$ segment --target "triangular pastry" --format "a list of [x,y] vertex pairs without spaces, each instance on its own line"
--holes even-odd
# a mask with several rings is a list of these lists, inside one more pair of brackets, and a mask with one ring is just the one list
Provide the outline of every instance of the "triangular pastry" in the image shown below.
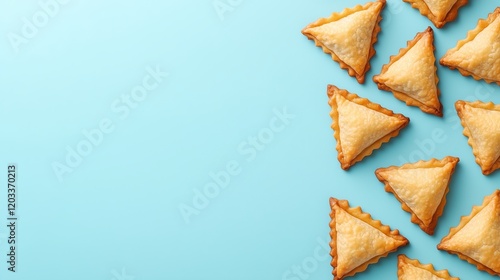
[[460,278],[452,277],[449,274],[448,270],[442,270],[436,271],[432,264],[422,264],[417,260],[411,259],[404,255],[398,255],[398,280],[460,280]]
[[408,105],[418,107],[424,112],[442,117],[442,106],[439,100],[439,90],[437,86],[439,80],[437,74],[437,68],[435,64],[434,47],[433,42],[434,40],[433,31],[430,27],[423,32],[417,34],[415,38],[407,43],[407,47],[400,50],[399,54],[395,56],[391,56],[389,64],[384,65],[380,74],[373,77],[373,81],[377,84],[379,89],[393,92],[394,96]]
[[442,239],[437,248],[456,255],[460,258],[467,261],[472,264],[476,265],[479,270],[483,270],[493,275],[500,276],[500,190],[496,190],[494,193],[484,198],[483,205],[473,207],[471,214],[465,217],[462,217],[458,226],[450,229],[449,234]]
[[459,160],[459,158],[448,156],[441,160],[434,159],[405,164],[399,167],[393,166],[386,168],[380,168],[375,171],[376,176],[381,182],[385,184],[385,190],[394,194],[394,195],[402,205],[402,209],[410,213],[412,222],[420,226],[423,231],[430,235],[432,235],[437,224],[438,218],[442,215],[446,201],[446,196],[449,190],[449,185],[451,177]]
[[465,76],[471,76],[477,80],[482,79],[489,83],[495,82],[500,85],[500,6],[493,13],[489,14],[487,19],[480,19],[476,28],[468,32],[466,39],[459,41],[455,47],[447,51],[440,61],[442,65],[447,66],[451,69],[458,69],[461,74]]
[[459,100],[455,104],[458,115],[464,128],[463,133],[468,139],[468,144],[471,146],[476,162],[481,168],[483,174],[488,175],[500,167],[500,105],[496,105],[490,102],[484,103],[479,101],[470,102]]
[[419,10],[421,14],[429,18],[437,28],[441,28],[447,23],[453,21],[457,17],[459,8],[467,4],[469,0],[403,0],[403,1],[411,4],[413,8],[415,8]]
[[369,214],[362,212],[361,207],[350,208],[348,201],[330,198],[331,214],[330,230],[331,241],[330,243],[332,260],[331,264],[334,268],[333,272],[334,278],[339,280],[365,270],[369,264],[376,263],[380,258],[385,257],[391,252],[395,251],[400,247],[408,244],[409,242],[404,236],[400,235],[398,230],[391,230],[388,226],[382,225],[380,221],[372,219]]
[[332,85],[328,85],[327,92],[329,99],[329,104],[332,109],[330,113],[333,122],[331,126],[334,131],[334,136],[337,142],[336,147],[338,154],[338,159],[341,164],[341,168],[346,170],[356,163],[360,161],[393,137],[397,136],[402,128],[406,127],[410,119],[400,114],[395,114],[391,111],[380,106],[345,90],[339,89]]
[[370,59],[375,55],[374,45],[377,40],[377,35],[380,30],[379,23],[382,18],[380,14],[385,4],[385,0],[378,0],[378,1],[366,3],[364,6],[358,5],[352,8],[345,9],[340,13],[333,13],[329,18],[321,18],[305,27],[302,31],[303,34],[315,42],[316,46],[322,47],[324,52],[331,55],[332,59],[340,64],[341,68],[348,70],[349,75],[355,77],[359,83],[364,83],[365,78],[365,74],[370,68]]

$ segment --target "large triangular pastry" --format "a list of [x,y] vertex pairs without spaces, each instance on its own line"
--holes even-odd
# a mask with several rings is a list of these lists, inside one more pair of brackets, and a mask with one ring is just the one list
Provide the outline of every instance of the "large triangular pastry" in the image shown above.
[[457,17],[459,8],[467,4],[469,0],[403,0],[403,1],[411,4],[413,8],[415,8],[419,10],[421,14],[429,18],[437,28],[441,28],[447,23],[453,21]]
[[474,206],[470,215],[465,217],[462,217],[458,226],[450,229],[449,234],[442,239],[437,248],[456,255],[460,258],[467,261],[472,264],[476,265],[479,270],[483,270],[493,275],[500,276],[500,190],[496,190],[494,193],[486,197],[481,206]]
[[385,257],[391,252],[395,251],[400,247],[408,244],[409,242],[404,236],[400,235],[398,230],[391,230],[387,225],[382,225],[380,221],[372,219],[369,214],[362,212],[361,207],[350,208],[348,201],[330,198],[331,214],[330,230],[331,241],[330,243],[332,260],[331,264],[334,268],[333,272],[334,278],[339,280],[365,270],[369,264],[376,263],[380,258]]
[[398,280],[460,280],[460,278],[452,277],[449,274],[448,270],[442,270],[436,271],[432,264],[422,264],[417,260],[411,259],[404,255],[398,255]]
[[336,147],[338,154],[338,159],[341,164],[341,168],[346,170],[356,163],[360,161],[393,137],[397,136],[402,128],[406,127],[410,119],[400,114],[395,114],[391,111],[380,106],[345,90],[340,89],[332,85],[328,85],[327,92],[329,99],[329,104],[332,109],[330,113],[333,122],[331,126],[334,131],[334,136],[337,142]]
[[476,162],[481,168],[483,174],[488,175],[500,167],[500,105],[496,105],[491,102],[485,103],[479,101],[469,102],[458,100],[455,104],[458,115],[464,128],[463,133],[468,139],[468,144],[471,146]]
[[373,77],[373,81],[377,84],[379,89],[393,92],[394,96],[400,100],[404,101],[407,105],[419,107],[424,112],[442,117],[442,106],[439,100],[439,90],[437,86],[439,80],[437,74],[437,68],[435,64],[434,47],[433,42],[434,40],[433,31],[430,27],[423,32],[417,34],[415,38],[407,43],[407,47],[400,50],[399,54],[395,56],[391,56],[389,64],[384,65],[380,74]]
[[500,85],[500,6],[493,13],[489,14],[487,19],[480,19],[476,28],[468,32],[466,39],[459,41],[455,47],[447,51],[440,61],[442,65],[447,66],[451,69],[458,69],[461,74],[465,76],[471,76],[477,80],[482,79],[489,83],[495,82]]
[[438,218],[442,215],[446,201],[446,195],[449,190],[449,185],[451,177],[460,158],[448,156],[441,160],[434,159],[405,164],[399,167],[393,166],[386,168],[380,168],[375,171],[376,176],[381,182],[385,184],[385,190],[394,194],[401,204],[403,209],[411,214],[411,221],[419,226],[427,234],[432,235],[437,224]]
[[321,18],[305,27],[302,31],[303,34],[315,42],[316,46],[322,47],[324,52],[331,55],[332,59],[340,64],[341,68],[348,70],[349,75],[355,77],[359,83],[364,83],[365,78],[365,74],[370,68],[370,59],[375,55],[374,45],[377,40],[377,36],[380,31],[379,23],[382,18],[380,14],[385,4],[386,0],[378,0],[378,1],[366,3],[364,6],[358,5],[352,8],[345,9],[340,13],[333,13],[329,18]]

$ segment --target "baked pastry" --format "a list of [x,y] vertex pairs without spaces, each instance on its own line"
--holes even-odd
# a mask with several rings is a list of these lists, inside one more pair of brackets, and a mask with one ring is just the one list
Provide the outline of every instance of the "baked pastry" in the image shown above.
[[369,214],[362,212],[361,207],[350,208],[348,201],[330,198],[331,214],[330,230],[331,241],[330,243],[332,260],[331,264],[334,268],[333,273],[335,280],[340,280],[347,276],[351,276],[366,269],[370,264],[378,262],[380,258],[385,257],[391,252],[395,251],[400,247],[408,244],[409,242],[404,236],[400,235],[398,230],[391,230],[388,226],[382,225],[380,221],[372,219]]
[[442,270],[436,271],[432,264],[421,264],[418,260],[410,259],[404,255],[398,255],[398,280],[460,280],[460,278],[452,277],[449,274],[448,270]]
[[380,14],[385,4],[386,0],[378,0],[378,1],[366,3],[364,6],[358,5],[352,8],[346,8],[340,13],[333,13],[329,18],[321,18],[305,27],[302,31],[303,34],[315,42],[316,46],[321,47],[325,53],[330,54],[333,60],[338,62],[342,68],[348,70],[349,75],[355,77],[359,83],[364,83],[365,78],[365,74],[370,68],[370,59],[375,55],[374,45],[377,40],[377,36],[380,31],[379,23],[382,18]]
[[432,235],[437,224],[438,218],[442,215],[446,201],[446,196],[449,190],[449,185],[451,177],[460,158],[448,156],[441,160],[433,159],[426,161],[419,161],[415,163],[408,163],[399,167],[393,166],[386,168],[380,168],[375,171],[378,180],[385,184],[385,190],[394,194],[401,204],[403,209],[411,214],[411,221],[419,226],[427,234]]
[[403,1],[411,4],[413,8],[415,8],[419,10],[421,14],[429,18],[437,28],[441,28],[447,23],[453,21],[457,17],[459,8],[467,4],[469,0],[403,0]]
[[334,131],[334,137],[337,143],[336,148],[338,152],[338,158],[342,169],[346,170],[356,163],[360,161],[393,137],[397,136],[400,130],[408,125],[410,119],[400,114],[396,114],[389,110],[345,90],[340,89],[332,85],[328,85],[327,92],[329,99],[329,104],[332,109],[330,113],[333,122],[331,126]]
[[479,270],[482,270],[494,275],[500,276],[500,190],[496,190],[494,193],[484,198],[483,205],[473,207],[471,214],[465,217],[462,217],[458,226],[450,229],[449,234],[443,238],[437,247],[440,250],[444,250],[451,254],[456,254],[460,258],[467,261],[472,264],[476,265]]
[[475,157],[476,162],[481,168],[483,174],[488,175],[500,167],[500,105],[496,105],[491,102],[485,103],[479,101],[469,102],[460,100],[455,103],[455,107],[458,115],[464,128],[463,133],[468,139],[468,144],[472,147],[472,151]]
[[489,83],[495,82],[500,86],[500,6],[494,12],[488,15],[487,19],[480,19],[475,29],[468,32],[467,37],[463,40],[459,41],[455,47],[447,51],[445,55],[441,58],[440,63],[452,69],[458,69],[461,74],[465,76],[471,76],[477,80],[482,79]]
[[437,68],[435,64],[434,47],[433,43],[434,39],[432,28],[428,27],[425,31],[417,34],[415,38],[407,42],[407,47],[400,50],[399,54],[395,56],[391,56],[389,64],[384,65],[380,74],[373,77],[373,80],[377,85],[379,89],[393,92],[395,97],[410,106],[417,106],[424,112],[442,117],[442,106],[439,100],[439,90],[437,86],[439,80],[437,74]]

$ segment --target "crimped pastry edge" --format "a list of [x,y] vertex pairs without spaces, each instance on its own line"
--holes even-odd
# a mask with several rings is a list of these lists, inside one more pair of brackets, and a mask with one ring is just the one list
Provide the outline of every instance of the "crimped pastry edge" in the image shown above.
[[[443,214],[445,206],[447,202],[446,197],[449,191],[449,185],[451,181],[451,178],[455,171],[457,165],[459,161],[458,157],[447,156],[440,160],[433,158],[427,161],[421,160],[414,163],[407,163],[401,166],[391,166],[383,168],[378,168],[375,172],[377,179],[384,184],[386,192],[392,193],[400,203],[403,210],[411,214],[411,222],[418,225],[424,232],[430,235],[433,235],[438,219]],[[397,194],[382,174],[384,171],[396,169],[411,169],[418,168],[441,167],[445,166],[448,164],[453,164],[450,174],[450,179],[449,181],[442,199],[433,216],[430,224],[426,225],[424,223],[412,210]]]
[[[329,201],[331,209],[330,215],[331,221],[329,225],[331,230],[330,233],[331,240],[329,244],[331,248],[330,254],[332,258],[331,264],[333,268],[332,274],[334,275],[334,280],[342,280],[344,277],[351,276],[359,272],[365,271],[369,265],[378,262],[379,259],[387,256],[391,253],[395,251],[400,247],[409,244],[409,240],[399,233],[398,229],[391,230],[389,226],[382,224],[380,220],[374,220],[369,213],[363,212],[360,206],[350,208],[348,200],[341,200],[331,197]],[[336,206],[344,210],[350,215],[355,217],[375,228],[379,230],[386,235],[400,242],[399,245],[394,249],[382,255],[373,258],[346,274],[339,277],[336,272],[337,262],[336,232],[335,206]]]
[[463,135],[467,137],[469,146],[471,146],[473,154],[475,157],[475,161],[480,167],[482,171],[483,175],[488,175],[492,173],[496,170],[500,168],[500,158],[496,160],[496,162],[490,167],[484,166],[477,150],[475,142],[465,121],[463,118],[463,114],[462,112],[465,106],[467,105],[472,107],[490,110],[500,111],[500,105],[497,105],[492,102],[488,102],[486,103],[478,101],[470,102],[465,101],[461,100],[455,101],[455,107],[460,120],[463,127]]
[[[330,54],[333,60],[339,63],[341,68],[347,70],[349,75],[356,78],[359,84],[363,84],[365,81],[365,76],[371,67],[370,60],[376,53],[374,46],[378,40],[377,35],[381,30],[380,26],[380,22],[382,19],[381,13],[386,4],[386,0],[377,0],[373,2],[369,2],[364,5],[357,5],[352,8],[347,8],[339,13],[335,12],[331,14],[328,18],[321,18],[303,28],[302,33],[304,35],[309,39],[314,41],[316,46],[321,47],[324,53]],[[381,2],[381,5],[377,21],[375,25],[372,33],[371,44],[370,50],[368,56],[367,63],[362,73],[357,73],[351,66],[347,64],[338,57],[333,51],[329,49],[313,36],[307,32],[307,29],[319,26],[327,23],[332,22],[352,14],[359,11],[368,9],[371,5],[375,5]]]
[[447,269],[440,270],[436,270],[432,264],[424,264],[420,263],[420,261],[416,259],[411,259],[406,256],[407,255],[401,254],[399,255],[398,256],[398,278],[402,276],[403,275],[402,270],[405,264],[406,265],[411,265],[419,268],[424,269],[437,276],[448,280],[460,280],[460,278],[454,277],[452,277]]
[[458,232],[484,208],[493,200],[496,199],[500,201],[500,189],[496,189],[492,194],[485,197],[482,204],[478,206],[473,206],[471,213],[467,216],[462,216],[458,225],[455,227],[450,228],[449,234],[442,238],[441,242],[437,245],[437,249],[446,251],[450,254],[456,254],[459,258],[468,262],[471,264],[476,265],[477,269],[480,270],[485,271],[492,275],[500,276],[500,272],[495,271],[488,267],[461,253],[446,247],[443,243],[450,239]]
[[395,97],[400,100],[404,102],[409,106],[416,106],[422,111],[426,113],[435,115],[440,117],[444,116],[442,111],[443,107],[439,99],[440,91],[438,86],[439,80],[437,73],[436,59],[434,56],[434,62],[435,82],[437,91],[436,95],[438,106],[435,107],[427,105],[418,100],[417,100],[406,94],[393,89],[386,85],[379,77],[379,76],[388,71],[391,65],[397,61],[407,53],[421,38],[427,34],[430,34],[432,37],[432,42],[433,52],[435,51],[433,29],[429,26],[425,31],[417,33],[415,37],[407,42],[407,46],[400,49],[397,55],[390,56],[390,61],[382,67],[380,74],[373,76],[373,80],[377,85],[379,89],[392,92]]
[[[336,141],[336,149],[338,153],[337,157],[341,165],[341,169],[347,170],[356,163],[360,161],[365,157],[369,156],[376,150],[380,148],[382,144],[389,142],[391,138],[395,137],[399,134],[400,130],[407,126],[410,121],[409,118],[401,114],[396,113],[377,104],[372,102],[366,98],[362,98],[355,94],[339,88],[333,85],[327,85],[327,94],[329,98],[328,104],[332,107],[330,114],[332,121],[331,127],[334,131],[334,137]],[[392,132],[383,137],[366,148],[350,162],[345,161],[341,145],[338,122],[336,121],[338,118],[338,113],[334,97],[335,94],[339,94],[350,101],[381,113],[398,118],[401,122],[401,125]]]
[[423,0],[402,0],[408,3],[414,8],[418,9],[421,14],[426,17],[438,28],[442,28],[446,24],[450,22],[455,20],[458,15],[458,11],[460,8],[468,3],[468,0],[458,0],[452,7],[443,20],[439,20],[430,10],[426,4]]
[[470,76],[476,80],[483,80],[489,83],[495,83],[500,85],[500,80],[494,80],[481,77],[465,69],[461,68],[446,61],[447,56],[454,52],[458,51],[462,46],[471,41],[500,15],[500,7],[498,7],[491,13],[490,13],[486,19],[479,19],[476,27],[472,30],[468,31],[466,38],[458,41],[456,46],[453,48],[448,50],[445,54],[439,61],[440,64],[449,68],[453,70],[456,69],[464,76]]

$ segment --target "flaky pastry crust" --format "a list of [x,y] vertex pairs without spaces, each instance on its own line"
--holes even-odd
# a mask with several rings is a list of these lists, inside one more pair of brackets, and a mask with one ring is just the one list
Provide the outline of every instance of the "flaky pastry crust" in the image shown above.
[[438,270],[440,271],[435,270],[432,264],[422,264],[417,260],[408,258],[406,255],[402,254],[398,256],[398,280],[427,280],[419,278],[418,279],[419,275],[412,275],[412,272],[407,268],[414,268],[423,270],[445,280],[460,280],[460,278],[450,276],[448,270]]
[[[332,109],[330,113],[332,120],[332,124],[331,126],[334,131],[334,137],[336,140],[336,149],[338,153],[338,158],[342,169],[347,170],[353,165],[361,160],[365,157],[371,155],[373,151],[381,147],[382,144],[387,142],[392,138],[398,135],[401,129],[407,126],[410,120],[410,119],[401,114],[396,114],[392,111],[382,107],[378,104],[370,102],[368,99],[362,98],[357,95],[342,89],[340,89],[333,85],[328,85],[327,90],[327,94],[329,98],[329,102],[328,102]],[[336,101],[335,95],[340,95],[348,101],[363,106],[368,110],[372,110],[390,117],[393,119],[392,130],[381,138],[376,140],[356,155],[346,155],[343,149],[340,133],[342,133],[340,128],[339,121],[338,105]],[[354,118],[363,119],[364,116],[351,116]],[[364,125],[371,125],[368,123],[364,123]],[[348,160],[351,156],[353,160]]]
[[[401,166],[392,166],[385,168],[380,168],[375,171],[376,176],[385,186],[385,191],[392,193],[401,204],[401,208],[405,211],[411,213],[411,222],[416,224],[425,232],[430,235],[433,235],[438,219],[443,213],[446,202],[446,196],[449,191],[449,186],[451,177],[455,170],[456,166],[459,161],[457,157],[448,156],[440,160],[434,158],[427,161],[422,160],[415,163],[408,163]],[[439,203],[431,204],[428,198],[425,205],[420,204],[412,207],[419,209],[412,209],[406,201],[409,197],[402,197],[391,184],[390,173],[396,173],[401,170],[413,170],[424,171],[419,173],[420,176],[426,176],[425,171],[431,169],[440,168],[439,178],[430,178],[434,184],[438,182],[446,182],[447,185],[419,186],[418,190],[406,188],[404,192],[405,196],[409,195],[413,198],[418,195],[425,189],[429,194],[436,194],[431,196]],[[419,210],[418,213],[426,213],[432,218],[424,220],[416,215],[416,210]],[[405,184],[412,185],[419,181],[419,178],[404,178],[409,181]],[[442,194],[440,197],[435,193],[443,188]],[[432,209],[437,204],[436,209]]]
[[[405,237],[401,235],[397,229],[391,230],[389,226],[384,225],[378,220],[372,219],[370,214],[363,212],[360,207],[351,208],[347,200],[339,200],[334,198],[330,198],[330,203],[331,211],[330,215],[331,219],[330,225],[331,231],[330,230],[331,241],[330,243],[332,260],[331,264],[334,268],[333,272],[334,280],[340,280],[347,276],[351,276],[366,269],[369,265],[377,262],[380,258],[385,257],[390,253],[396,251],[399,247],[407,245],[409,242]],[[337,216],[341,212],[346,213],[373,228],[373,231],[379,232],[391,240],[390,244],[379,245],[386,247],[381,250],[382,253],[374,255],[369,255],[369,259],[355,268],[349,271],[340,271],[339,267],[340,265],[338,257],[339,254],[337,244]],[[361,240],[357,239],[361,242],[371,242],[374,240]],[[355,244],[348,244],[352,245],[353,249],[357,249]],[[370,254],[372,252],[366,252],[366,254]]]
[[458,14],[459,7],[460,8],[468,3],[468,0],[456,0],[455,4],[451,8],[448,12],[443,12],[441,11],[438,15],[434,15],[424,0],[403,0],[403,1],[411,4],[413,8],[418,9],[422,15],[426,16],[437,28],[441,28],[447,23],[455,20]]
[[[437,69],[435,62],[434,52],[435,48],[433,43],[434,39],[432,28],[428,27],[424,32],[417,33],[414,39],[407,42],[407,47],[400,49],[398,54],[390,57],[389,63],[383,66],[380,74],[373,77],[373,81],[377,84],[378,88],[382,90],[391,91],[396,98],[404,102],[409,106],[415,106],[420,108],[423,112],[441,117],[443,117],[442,106],[439,100],[440,92],[438,86],[439,79],[437,75]],[[388,82],[392,77],[387,77],[389,68],[407,54],[420,40],[430,38],[430,46],[424,45],[424,48],[429,48],[424,51],[428,53],[432,53],[432,61],[424,67],[432,68],[434,73],[434,81],[431,88],[428,88],[427,83],[428,85],[427,77],[417,80],[416,81],[412,75],[412,81],[406,81],[407,84],[401,84],[398,86],[406,87],[410,84],[419,84],[422,89],[418,94],[425,95],[424,99],[428,100],[426,103],[419,100],[409,92],[407,92],[389,87]],[[424,72],[420,69],[414,69],[415,65],[408,65],[407,72]],[[419,61],[424,61],[422,57]]]
[[[493,158],[485,156],[479,145],[483,143],[494,142],[493,140],[485,139],[476,139],[471,132],[471,127],[472,123],[468,123],[467,120],[472,113],[467,110],[468,109],[474,110],[474,108],[479,109],[489,110],[494,112],[498,112],[500,119],[500,105],[497,105],[491,102],[486,103],[478,101],[468,102],[459,99],[455,104],[455,107],[464,129],[462,134],[468,138],[468,143],[472,148],[476,163],[480,166],[483,174],[488,175],[500,168],[500,158]],[[496,121],[484,119],[479,128],[475,123],[473,129],[479,131],[483,131],[483,135],[490,137],[497,133],[500,133],[500,131],[493,131],[492,126],[488,124]],[[490,148],[496,148],[500,149],[500,143],[490,143],[486,145]]]
[[[476,51],[467,55],[467,61],[461,58],[456,59],[452,58],[453,55],[461,51],[462,47],[468,43],[472,42],[487,28],[496,21],[499,20],[500,12],[500,7],[497,7],[494,12],[490,13],[486,19],[480,19],[475,29],[469,31],[466,38],[459,41],[455,47],[447,51],[445,55],[440,60],[440,64],[451,69],[456,69],[464,76],[470,76],[477,80],[481,79],[489,83],[496,83],[500,86],[500,64],[497,63],[500,59],[500,49],[498,49],[499,42],[498,29],[492,32],[496,34],[496,44],[489,42],[482,42],[479,44],[481,48],[486,47],[491,48],[488,56],[484,56],[476,59],[484,60],[490,56],[494,55],[496,57],[489,63],[496,63],[495,65],[485,65],[480,69],[476,69],[481,61],[475,61],[476,58],[469,56],[473,56],[478,53],[484,53],[479,50]],[[495,45],[498,47],[494,49]],[[474,73],[476,72],[482,72],[480,73]]]
[[[470,215],[462,217],[457,227],[451,228],[449,234],[443,238],[437,246],[438,250],[444,250],[451,254],[455,254],[460,258],[474,265],[479,269],[487,272],[492,275],[500,276],[500,243],[500,236],[499,232],[500,226],[500,190],[496,190],[493,194],[486,196],[481,206],[474,206]],[[486,219],[489,228],[476,228],[468,229],[465,240],[461,238],[457,241],[454,240],[468,224],[474,222],[475,219]],[[476,256],[473,257],[471,252],[465,253],[463,248],[456,248],[465,242],[475,244]],[[490,234],[489,236],[475,237],[481,240],[473,240],[475,235],[478,230],[485,230]],[[488,212],[486,217],[481,213],[488,208]]]
[[[377,36],[381,29],[379,24],[382,19],[380,14],[386,3],[386,0],[378,0],[373,2],[369,2],[364,5],[358,5],[352,8],[347,8],[339,13],[334,12],[327,18],[321,18],[305,27],[302,32],[307,38],[314,41],[316,46],[321,47],[325,53],[331,55],[332,59],[340,64],[340,68],[347,70],[349,75],[356,78],[359,83],[363,84],[365,80],[365,75],[371,67],[370,62],[371,59],[376,53],[374,46],[377,41]],[[362,71],[358,72],[350,65],[343,61],[334,51],[330,49],[310,32],[310,29],[316,27],[329,23],[334,22],[353,14],[368,9],[373,6],[376,6],[376,10],[378,14],[377,19],[372,32],[370,40],[370,47],[368,53],[367,61]],[[346,45],[345,48],[350,47],[357,47],[355,46]]]

